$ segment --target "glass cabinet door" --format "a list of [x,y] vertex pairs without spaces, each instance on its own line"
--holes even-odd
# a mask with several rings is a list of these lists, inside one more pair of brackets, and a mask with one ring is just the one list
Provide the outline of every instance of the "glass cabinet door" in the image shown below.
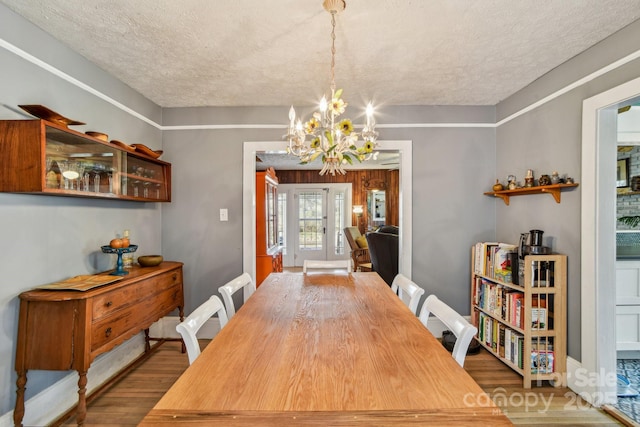
[[139,198],[150,199],[155,201],[168,199],[167,188],[166,183],[168,178],[165,174],[165,167],[161,164],[155,163],[142,158],[128,154],[123,158],[122,177],[121,183],[123,195]]
[[108,143],[97,142],[92,139],[52,127],[46,126],[44,188],[47,193],[94,197],[116,197],[129,200],[150,201],[170,201],[170,165],[165,162],[149,159],[145,156],[123,151]]
[[62,190],[66,193],[81,195],[92,193],[107,195],[115,195],[120,193],[119,176],[123,155],[122,151],[108,145],[95,142],[91,140],[61,131],[55,128],[47,127],[46,132],[45,159],[45,188],[49,190]]
[[277,187],[266,180],[266,190],[267,198],[266,202],[267,214],[267,247],[271,248],[277,245],[277,208],[276,204],[277,200]]

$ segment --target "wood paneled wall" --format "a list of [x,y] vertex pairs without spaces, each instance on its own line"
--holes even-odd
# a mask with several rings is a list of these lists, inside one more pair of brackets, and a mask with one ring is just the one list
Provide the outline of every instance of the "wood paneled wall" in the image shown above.
[[337,175],[333,176],[329,174],[321,176],[317,170],[275,170],[280,184],[319,183],[352,183],[352,205],[362,205],[364,209],[363,213],[358,224],[358,219],[356,215],[352,213],[352,225],[357,224],[362,234],[364,233],[368,222],[367,201],[367,190],[364,183],[378,180],[384,182],[386,193],[386,224],[395,225],[399,225],[399,170],[350,170],[344,175]]

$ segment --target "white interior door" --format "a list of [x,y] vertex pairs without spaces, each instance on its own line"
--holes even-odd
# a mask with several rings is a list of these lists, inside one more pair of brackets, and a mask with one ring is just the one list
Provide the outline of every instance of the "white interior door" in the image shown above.
[[320,189],[297,189],[294,193],[294,198],[295,210],[297,214],[295,222],[297,226],[297,230],[294,234],[294,266],[302,266],[305,259],[314,260],[327,260],[327,212],[328,188]]
[[283,236],[283,263],[285,267],[301,267],[305,259],[322,260],[348,259],[349,251],[345,249],[345,238],[342,229],[350,224],[351,217],[348,213],[351,209],[351,184],[279,184],[278,190],[280,205],[280,218],[285,219],[281,226],[286,230],[278,234]]

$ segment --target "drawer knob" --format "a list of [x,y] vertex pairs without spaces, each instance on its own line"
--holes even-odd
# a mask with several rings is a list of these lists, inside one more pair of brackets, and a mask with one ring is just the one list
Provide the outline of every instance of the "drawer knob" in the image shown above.
[[112,332],[112,328],[110,327],[108,327],[105,331],[105,337],[109,337],[110,336]]
[[113,305],[112,301],[108,301],[105,303],[106,307],[111,307]]
[[173,279],[174,282],[177,278],[177,273],[174,273],[172,277]]

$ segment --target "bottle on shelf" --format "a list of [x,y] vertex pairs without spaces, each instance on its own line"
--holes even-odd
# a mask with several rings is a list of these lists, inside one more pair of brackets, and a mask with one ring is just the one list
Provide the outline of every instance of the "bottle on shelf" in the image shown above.
[[[123,255],[123,266],[125,269],[129,269],[133,267],[133,257],[134,259],[133,253],[126,253],[124,254]],[[123,239],[122,237],[124,247],[128,247],[130,244],[130,236],[129,231],[127,228],[123,233]]]

